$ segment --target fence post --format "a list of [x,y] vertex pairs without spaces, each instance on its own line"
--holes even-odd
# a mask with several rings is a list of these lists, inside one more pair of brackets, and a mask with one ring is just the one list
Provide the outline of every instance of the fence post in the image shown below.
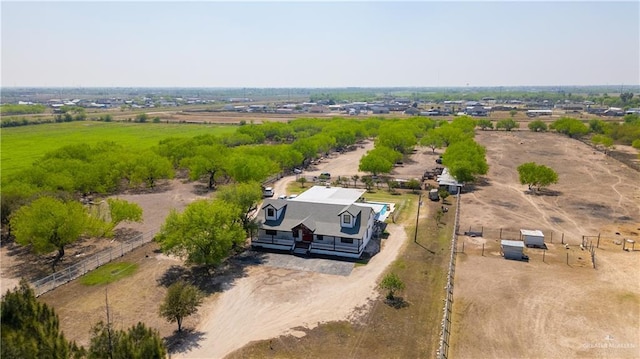
[[566,264],[569,265],[569,253],[566,253]]
[[597,244],[596,248],[599,248],[600,237],[600,233],[599,232],[597,239]]
[[553,240],[553,231],[550,232],[551,244]]
[[484,256],[484,247],[485,247],[483,242],[482,249],[482,256]]
[[545,258],[546,250],[543,250],[543,262],[545,262]]
[[564,244],[564,233],[562,233],[562,244]]
[[502,239],[502,228],[500,228],[499,238]]

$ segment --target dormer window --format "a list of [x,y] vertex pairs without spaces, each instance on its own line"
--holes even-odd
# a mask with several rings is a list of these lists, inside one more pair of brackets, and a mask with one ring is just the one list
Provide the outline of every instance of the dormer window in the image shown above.
[[343,220],[343,224],[351,224],[351,220],[352,216],[350,214],[346,213],[342,215]]
[[277,220],[278,212],[276,209],[270,206],[265,209],[265,219],[268,220]]

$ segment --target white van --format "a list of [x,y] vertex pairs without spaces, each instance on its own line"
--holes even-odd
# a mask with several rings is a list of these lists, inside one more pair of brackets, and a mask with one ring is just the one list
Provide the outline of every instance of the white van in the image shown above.
[[263,191],[263,196],[266,197],[273,197],[274,195],[274,191],[272,187],[265,187]]
[[431,189],[429,193],[429,199],[433,201],[438,201],[439,199],[438,189]]

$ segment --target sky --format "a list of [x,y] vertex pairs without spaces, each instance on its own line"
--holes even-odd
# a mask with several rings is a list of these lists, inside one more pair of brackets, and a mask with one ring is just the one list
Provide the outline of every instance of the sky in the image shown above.
[[1,19],[1,86],[8,87],[386,87],[640,85],[640,1],[614,2],[576,1],[565,2],[483,1],[448,2],[428,1],[394,2],[377,1],[231,2],[202,1],[194,2],[145,1],[141,2],[13,2],[4,0],[0,3]]

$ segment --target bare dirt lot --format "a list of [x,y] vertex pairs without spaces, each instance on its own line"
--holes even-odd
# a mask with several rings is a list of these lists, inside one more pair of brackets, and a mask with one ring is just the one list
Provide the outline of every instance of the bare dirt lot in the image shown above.
[[[637,243],[635,252],[622,251],[622,239],[640,240],[640,174],[624,165],[581,143],[555,134],[479,132],[476,140],[487,147],[487,156],[490,168],[486,181],[462,196],[460,232],[484,229],[484,237],[461,237],[458,246],[458,257],[455,280],[451,358],[561,358],[583,357],[596,358],[639,358],[640,353],[640,252]],[[505,260],[500,254],[500,227],[503,239],[518,239],[519,229],[541,229],[546,236],[548,250],[526,248],[525,252],[530,258],[529,262]],[[526,194],[527,186],[519,184],[516,166],[529,161],[547,165],[559,173],[559,182],[541,195]],[[594,270],[589,251],[580,248],[583,235],[596,236],[600,233],[599,248],[595,248],[596,266]],[[589,237],[592,244],[597,245],[597,237]]]

